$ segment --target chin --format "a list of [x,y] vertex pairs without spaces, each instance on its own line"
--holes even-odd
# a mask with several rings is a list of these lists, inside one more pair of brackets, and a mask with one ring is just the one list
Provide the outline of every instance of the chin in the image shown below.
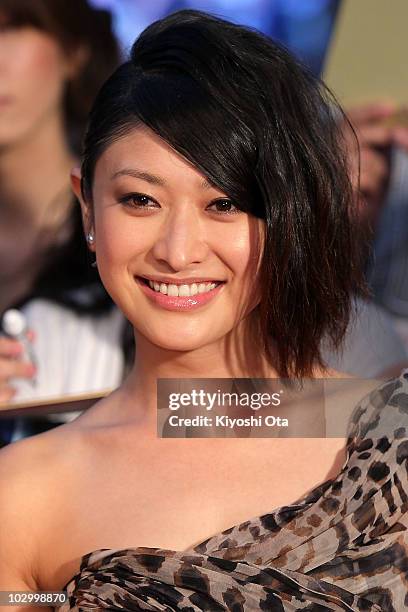
[[0,149],[2,149],[13,146],[19,140],[15,133],[15,130],[11,130],[6,126],[0,125]]
[[7,106],[2,105],[0,100],[0,147],[12,146],[24,140],[30,133],[32,126],[31,124],[24,121],[24,117],[21,117],[21,113],[13,113],[7,112]]
[[214,324],[211,328],[204,324],[188,326],[180,320],[179,325],[167,325],[159,324],[148,326],[138,323],[134,321],[134,326],[137,332],[141,334],[147,342],[159,348],[167,351],[186,352],[194,351],[215,343],[226,334],[224,331],[214,329]]
[[168,333],[165,337],[160,335],[146,336],[147,340],[156,346],[164,350],[182,352],[189,352],[197,350],[216,341],[216,338],[205,337],[200,334],[199,336],[186,336],[180,332],[179,337],[172,336]]

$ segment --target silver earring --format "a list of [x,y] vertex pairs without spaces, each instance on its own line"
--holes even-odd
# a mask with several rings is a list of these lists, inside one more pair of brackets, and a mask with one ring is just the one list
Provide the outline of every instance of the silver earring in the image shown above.
[[[94,237],[92,232],[88,232],[86,236],[87,243],[90,245],[93,245],[94,243]],[[95,261],[91,263],[91,267],[95,268],[97,267],[97,263],[95,258]]]

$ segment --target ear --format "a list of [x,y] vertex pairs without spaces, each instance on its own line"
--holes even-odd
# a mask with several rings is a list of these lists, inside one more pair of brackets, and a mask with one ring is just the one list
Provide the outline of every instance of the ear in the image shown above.
[[[94,235],[95,231],[94,230],[93,211],[91,203],[87,202],[84,198],[82,193],[81,182],[81,172],[79,167],[74,167],[71,171],[71,183],[72,189],[76,197],[79,201],[81,206],[82,217],[84,230],[86,236],[90,233]],[[88,241],[88,247],[91,251],[95,251],[95,242],[91,245]]]

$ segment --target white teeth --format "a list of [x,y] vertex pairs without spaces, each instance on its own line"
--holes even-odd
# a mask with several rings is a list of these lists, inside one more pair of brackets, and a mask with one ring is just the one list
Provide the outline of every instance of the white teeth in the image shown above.
[[154,291],[159,292],[165,295],[169,295],[171,297],[186,297],[193,296],[199,293],[204,293],[213,290],[217,285],[217,283],[193,283],[190,285],[186,284],[180,285],[161,283],[156,281],[148,280],[148,284]]
[[171,284],[169,285],[168,286],[168,291],[167,295],[174,297],[178,296],[179,294],[178,290],[177,285]]
[[188,285],[180,285],[178,289],[178,295],[183,297],[190,296],[190,289]]

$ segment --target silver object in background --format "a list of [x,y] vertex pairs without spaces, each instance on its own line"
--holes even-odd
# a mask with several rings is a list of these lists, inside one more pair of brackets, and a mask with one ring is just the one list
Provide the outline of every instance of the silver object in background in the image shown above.
[[[27,335],[28,328],[26,319],[22,312],[16,309],[9,309],[3,314],[2,321],[2,328],[4,333],[9,337],[16,340],[21,343],[24,349],[22,359],[31,362],[37,369],[38,365],[36,356],[31,342]],[[31,380],[33,386],[36,386],[36,379],[34,376]]]

